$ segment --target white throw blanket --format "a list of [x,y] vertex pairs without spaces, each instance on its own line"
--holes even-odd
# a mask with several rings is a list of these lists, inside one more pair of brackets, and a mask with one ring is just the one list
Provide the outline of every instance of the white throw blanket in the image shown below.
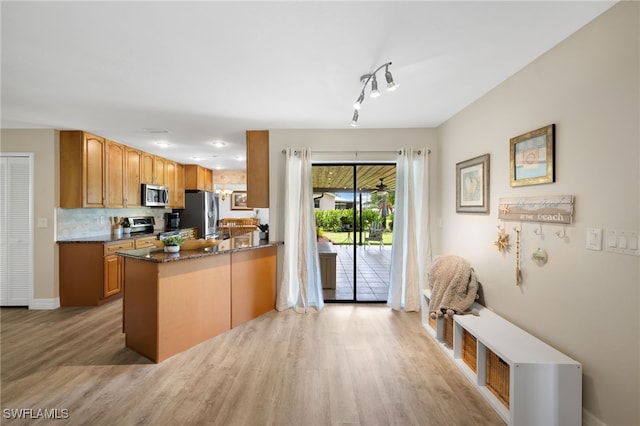
[[437,316],[469,313],[470,308],[476,299],[479,285],[476,278],[475,273],[467,260],[461,257],[452,255],[444,255],[436,258],[433,263],[429,276],[429,286],[431,290],[431,297],[429,307],[430,316],[434,318]]

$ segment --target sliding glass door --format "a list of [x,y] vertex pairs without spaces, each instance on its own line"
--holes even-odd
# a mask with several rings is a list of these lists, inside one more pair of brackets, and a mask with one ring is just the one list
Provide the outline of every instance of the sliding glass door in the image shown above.
[[393,202],[395,190],[395,164],[385,163],[338,163],[334,164],[313,164],[313,184],[316,226],[324,298],[326,302],[386,302],[388,292],[391,248],[391,237],[393,230]]

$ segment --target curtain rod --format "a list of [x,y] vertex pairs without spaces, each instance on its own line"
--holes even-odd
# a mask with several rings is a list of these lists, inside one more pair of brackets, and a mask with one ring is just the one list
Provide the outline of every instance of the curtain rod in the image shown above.
[[[354,153],[357,157],[358,153],[397,153],[398,155],[402,154],[403,150],[361,150],[357,151],[353,150],[336,151],[312,150],[311,153],[324,153],[335,154]],[[427,154],[431,153],[431,149],[427,149]],[[422,153],[421,150],[416,151],[419,155]],[[286,153],[286,149],[283,149],[282,152],[284,154]]]

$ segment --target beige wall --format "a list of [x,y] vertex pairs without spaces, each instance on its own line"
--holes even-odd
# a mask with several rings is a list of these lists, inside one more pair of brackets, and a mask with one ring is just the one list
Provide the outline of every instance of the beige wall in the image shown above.
[[[583,407],[607,425],[640,425],[640,294],[640,257],[585,249],[587,227],[640,231],[640,67],[640,3],[625,2],[617,5],[441,126],[438,131],[441,195],[442,202],[438,215],[442,220],[441,253],[455,253],[470,259],[484,288],[486,303],[500,314],[583,364]],[[575,222],[566,227],[568,238],[560,239],[555,234],[561,225],[542,225],[543,239],[534,234],[538,224],[522,222],[522,242],[524,285],[515,285],[515,249],[506,255],[500,254],[492,244],[496,237],[498,197],[571,194],[575,196]],[[556,183],[515,188],[509,185],[509,138],[551,123],[557,126]],[[455,214],[455,163],[486,153],[491,153],[491,213],[487,215]],[[540,246],[550,254],[548,264],[539,268],[530,258],[532,251]],[[512,228],[520,223],[506,223],[513,243],[516,235]],[[587,412],[586,421],[595,421]]]
[[[43,130],[14,130],[2,129],[0,135],[0,152],[21,152],[34,154],[34,225],[40,217],[46,219],[48,224],[46,228],[34,228],[34,279],[33,298],[49,300],[52,304],[54,299],[58,298],[58,253],[55,232],[55,212],[57,196],[57,156],[59,139],[57,131],[49,129]],[[49,302],[44,301],[45,306]]]

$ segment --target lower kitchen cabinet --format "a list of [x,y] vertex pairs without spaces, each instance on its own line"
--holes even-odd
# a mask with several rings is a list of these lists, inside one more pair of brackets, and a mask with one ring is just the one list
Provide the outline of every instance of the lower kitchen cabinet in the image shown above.
[[108,256],[104,257],[104,265],[103,298],[107,298],[121,292],[122,288],[122,268],[123,262],[121,257],[113,254]]
[[115,254],[117,251],[134,249],[134,240],[125,240],[109,243],[63,243],[59,245],[59,274],[60,300],[61,306],[97,306],[120,296],[122,292],[123,274],[123,261],[121,257]]

